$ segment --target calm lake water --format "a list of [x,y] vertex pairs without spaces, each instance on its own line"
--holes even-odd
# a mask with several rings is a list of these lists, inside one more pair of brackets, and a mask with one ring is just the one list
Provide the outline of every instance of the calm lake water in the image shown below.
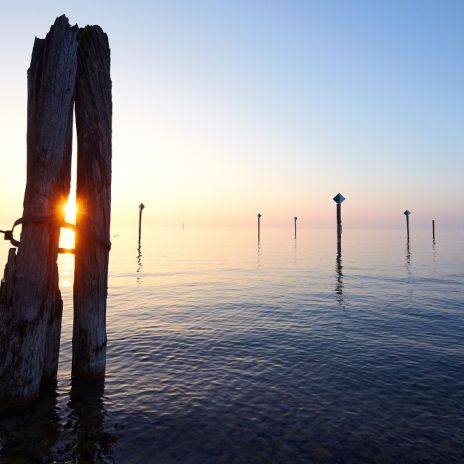
[[[342,256],[337,256],[334,230],[301,230],[295,242],[292,229],[263,229],[259,247],[253,229],[145,228],[140,254],[135,230],[115,228],[111,255],[108,308],[108,343],[106,383],[89,391],[70,391],[73,256],[60,256],[60,279],[65,302],[59,382],[56,394],[44,399],[28,412],[0,419],[0,463],[66,462],[95,463],[464,463],[464,233],[440,230],[434,246],[430,231],[414,231],[408,248],[403,231],[344,230]],[[2,261],[6,259],[6,247],[2,244]]]

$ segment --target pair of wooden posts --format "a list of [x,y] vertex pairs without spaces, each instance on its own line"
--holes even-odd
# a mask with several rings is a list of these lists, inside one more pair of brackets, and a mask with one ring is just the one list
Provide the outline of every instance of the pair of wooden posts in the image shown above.
[[104,377],[106,358],[106,311],[111,191],[111,165],[112,105],[110,67],[110,51],[107,36],[99,26],[71,27],[66,16],[58,17],[45,39],[35,39],[28,76],[27,143],[27,183],[25,191],[19,250],[10,249],[0,292],[0,409],[27,403],[37,398],[42,387],[55,384],[57,373],[63,304],[59,287],[57,261],[60,231],[64,218],[64,209],[70,190],[73,114],[75,108],[77,139],[77,169],[76,194],[79,210],[76,226],[72,376],[73,382]]

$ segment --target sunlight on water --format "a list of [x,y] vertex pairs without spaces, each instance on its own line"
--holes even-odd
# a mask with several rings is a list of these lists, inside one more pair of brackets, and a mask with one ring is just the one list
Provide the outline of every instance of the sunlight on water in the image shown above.
[[69,229],[61,228],[60,235],[59,247],[62,248],[69,249],[73,249],[75,245],[75,232]]
[[72,288],[74,279],[74,255],[66,253],[59,255],[58,259],[59,271],[59,280],[60,288],[63,289]]

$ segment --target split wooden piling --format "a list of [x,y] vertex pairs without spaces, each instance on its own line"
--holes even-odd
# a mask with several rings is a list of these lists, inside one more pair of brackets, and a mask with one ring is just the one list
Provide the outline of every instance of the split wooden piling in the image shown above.
[[76,223],[78,229],[75,251],[74,303],[73,347],[72,372],[73,380],[77,380],[104,376],[106,360],[106,310],[108,266],[110,243],[112,128],[112,100],[110,70],[110,50],[107,36],[99,26],[88,26],[79,30],[78,39],[79,44],[76,91],[76,126],[78,143],[77,152],[77,170],[76,197],[79,210]]
[[112,106],[110,70],[110,52],[107,37],[99,26],[71,27],[66,16],[56,20],[45,39],[36,39],[28,73],[27,178],[23,215],[14,225],[23,224],[19,243],[12,238],[12,231],[3,231],[17,249],[10,249],[0,290],[0,410],[27,403],[38,397],[41,388],[56,381],[61,328],[62,302],[58,284],[57,255],[59,251],[60,228],[64,225],[64,209],[70,189],[73,113],[75,103],[78,147],[77,176],[77,196],[78,208],[75,259],[73,349],[73,380],[104,378],[106,356],[106,308],[111,196],[111,152]]
[[258,230],[257,234],[258,238],[258,242],[260,242],[260,221],[262,216],[259,212],[257,215],[258,223]]
[[56,20],[45,39],[35,39],[28,76],[27,133],[27,182],[24,199],[23,222],[18,252],[10,250],[1,291],[0,318],[0,409],[26,403],[38,397],[41,386],[54,381],[56,377],[61,326],[62,300],[58,285],[57,255],[59,243],[60,225],[64,219],[64,207],[69,193],[71,164],[73,112],[77,59],[77,26],[71,27],[66,17],[62,16]]

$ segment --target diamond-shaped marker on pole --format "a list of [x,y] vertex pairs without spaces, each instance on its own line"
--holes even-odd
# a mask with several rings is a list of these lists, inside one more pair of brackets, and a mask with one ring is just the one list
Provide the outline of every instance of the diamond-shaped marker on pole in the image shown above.
[[341,242],[342,228],[341,209],[341,205],[345,199],[345,197],[340,193],[338,193],[333,199],[333,201],[337,204],[336,208],[337,214],[337,251],[341,256]]
[[345,197],[342,194],[339,193],[332,199],[338,204],[344,203],[342,202],[345,201]]
[[408,210],[407,210],[403,212],[405,213],[404,214],[407,216],[411,215],[411,212]]

